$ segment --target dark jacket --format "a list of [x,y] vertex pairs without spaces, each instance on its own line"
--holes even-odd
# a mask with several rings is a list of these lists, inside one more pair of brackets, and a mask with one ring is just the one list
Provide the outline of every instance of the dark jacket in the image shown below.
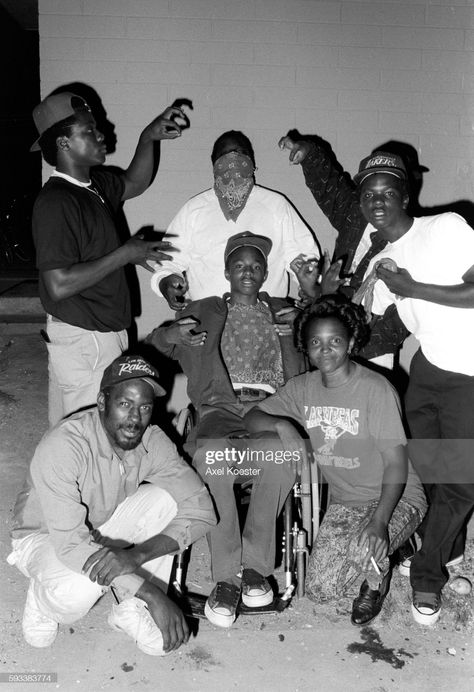
[[[202,346],[171,345],[166,342],[165,335],[166,327],[159,327],[146,337],[146,342],[151,344],[168,357],[178,360],[184,373],[188,379],[188,395],[196,410],[206,405],[219,406],[238,403],[220,349],[221,339],[227,317],[227,301],[223,298],[214,296],[190,303],[179,315],[179,319],[186,317],[193,317],[200,321],[197,331],[207,331],[207,338]],[[297,351],[294,345],[293,335],[279,337],[285,382],[292,377],[306,370],[303,354]],[[258,297],[269,305],[274,323],[278,322],[275,315],[279,310],[292,304],[288,300],[281,298],[271,298],[265,293],[261,293]]]
[[[324,145],[313,143],[312,147],[302,164],[305,181],[320,208],[338,233],[336,240],[333,260],[344,259],[343,271],[349,273],[354,255],[367,225],[360,209],[358,190],[348,174],[344,172],[333,156]],[[371,335],[369,343],[359,354],[365,358],[371,358],[388,353],[395,353],[409,333],[399,317],[395,306],[391,305],[383,316],[376,317],[371,326]],[[348,293],[350,297],[360,287],[371,258],[383,250],[387,242],[375,231],[371,236],[371,246],[353,274]]]

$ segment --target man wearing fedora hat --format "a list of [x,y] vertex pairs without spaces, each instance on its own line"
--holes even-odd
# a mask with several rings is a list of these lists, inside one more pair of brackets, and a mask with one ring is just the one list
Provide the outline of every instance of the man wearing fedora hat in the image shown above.
[[159,427],[150,425],[155,397],[166,393],[158,383],[156,370],[140,356],[127,355],[118,357],[104,370],[96,407],[73,415],[49,431],[38,445],[14,509],[12,552],[8,558],[30,581],[22,622],[24,638],[33,647],[48,647],[55,641],[59,624],[70,624],[85,616],[96,601],[111,587],[118,602],[112,608],[108,621],[112,627],[131,636],[141,650],[150,655],[162,655],[176,649],[189,638],[189,631],[182,612],[166,595],[174,555],[206,533],[216,521],[210,497],[199,477],[178,454],[176,448]]
[[118,233],[117,215],[122,202],[141,194],[151,183],[154,169],[154,145],[164,139],[173,139],[180,136],[181,128],[176,119],[186,118],[180,108],[169,107],[142,131],[132,162],[122,174],[109,169],[95,170],[105,162],[106,150],[103,134],[98,131],[93,114],[83,98],[68,91],[47,96],[32,112],[39,135],[31,150],[41,150],[46,161],[55,168],[36,200],[33,212],[33,235],[36,248],[40,297],[47,316],[46,340],[49,357],[49,419],[51,425],[72,412],[93,404],[104,368],[127,347],[127,329],[131,324],[130,296],[124,268],[128,264],[140,265],[153,272],[148,262],[171,258],[162,251],[170,249],[170,243],[147,241],[138,235],[122,243]]

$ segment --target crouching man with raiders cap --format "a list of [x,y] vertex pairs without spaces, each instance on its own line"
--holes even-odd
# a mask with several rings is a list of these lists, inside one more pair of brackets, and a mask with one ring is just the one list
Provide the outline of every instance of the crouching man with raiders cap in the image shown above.
[[17,499],[14,512],[12,551],[8,558],[30,581],[22,622],[24,638],[34,647],[46,647],[54,642],[60,624],[69,624],[83,617],[110,586],[118,602],[112,609],[108,621],[111,626],[131,636],[141,650],[150,655],[162,655],[176,649],[189,639],[189,630],[182,612],[166,595],[174,555],[203,535],[216,523],[210,497],[198,475],[180,458],[175,447],[161,429],[150,424],[155,397],[165,394],[151,365],[138,356],[120,356],[104,371],[96,407],[73,415],[46,433],[36,449],[24,486]]

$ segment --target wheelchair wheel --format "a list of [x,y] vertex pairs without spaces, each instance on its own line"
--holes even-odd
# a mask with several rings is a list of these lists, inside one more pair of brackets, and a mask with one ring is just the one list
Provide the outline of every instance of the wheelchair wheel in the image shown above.
[[173,420],[173,424],[177,432],[183,440],[186,440],[188,436],[193,428],[195,423],[195,418],[193,409],[190,407],[188,407],[183,409],[177,414]]

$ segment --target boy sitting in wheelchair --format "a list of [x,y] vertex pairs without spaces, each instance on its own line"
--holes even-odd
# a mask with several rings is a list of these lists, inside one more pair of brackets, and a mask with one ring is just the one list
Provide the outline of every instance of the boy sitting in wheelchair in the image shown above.
[[[275,438],[273,450],[271,440],[250,439],[242,419],[248,410],[274,392],[289,379],[305,370],[304,359],[294,346],[292,324],[296,311],[289,300],[271,297],[259,291],[267,276],[267,260],[273,244],[269,238],[246,232],[230,237],[225,250],[225,275],[230,284],[230,292],[221,297],[214,296],[190,303],[180,314],[180,318],[168,326],[157,328],[146,339],[160,351],[179,362],[188,380],[188,394],[197,414],[197,423],[186,443],[187,450],[193,455],[193,464],[209,488],[218,514],[218,524],[208,535],[213,579],[216,583],[206,603],[205,614],[214,625],[230,627],[234,621],[240,597],[246,606],[258,607],[270,604],[274,596],[267,578],[273,571],[275,560],[275,522],[295,481],[297,459],[292,463],[282,457],[281,443]],[[241,536],[234,484],[251,479],[253,484],[249,507]]]

